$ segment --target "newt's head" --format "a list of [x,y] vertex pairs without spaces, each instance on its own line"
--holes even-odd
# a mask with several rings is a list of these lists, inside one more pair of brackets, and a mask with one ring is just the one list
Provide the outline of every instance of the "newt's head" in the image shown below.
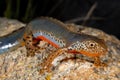
[[74,41],[71,45],[70,44],[68,48],[69,52],[72,52],[75,53],[73,52],[77,53],[75,52],[82,54],[92,57],[96,57],[104,54],[107,52],[107,46],[106,46],[104,41],[95,37],[87,36],[88,37],[78,40]]

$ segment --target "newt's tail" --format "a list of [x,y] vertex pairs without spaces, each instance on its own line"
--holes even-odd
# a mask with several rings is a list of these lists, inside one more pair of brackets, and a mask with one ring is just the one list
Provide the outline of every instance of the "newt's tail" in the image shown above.
[[17,49],[18,47],[22,46],[21,43],[23,36],[25,32],[25,27],[23,27],[5,36],[1,37],[0,38],[0,54],[7,52],[11,50]]

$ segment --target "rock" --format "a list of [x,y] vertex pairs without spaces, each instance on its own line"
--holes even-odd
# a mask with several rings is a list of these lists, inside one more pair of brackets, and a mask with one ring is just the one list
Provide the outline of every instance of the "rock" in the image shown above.
[[20,22],[21,21],[10,19],[4,18],[0,18],[0,36],[3,36],[8,34],[12,32],[13,31],[25,26],[25,24]]
[[[44,58],[48,58],[47,57],[48,54],[52,54],[52,51],[50,50],[55,50],[52,46],[48,46],[48,48],[40,51],[41,54],[37,54],[33,57],[26,57],[26,51],[25,47],[21,47],[14,51],[13,51],[0,55],[0,80],[40,80],[120,80],[120,40],[118,40],[115,36],[106,34],[106,33],[100,30],[87,27],[79,25],[70,24],[66,24],[68,29],[78,33],[83,33],[87,34],[92,35],[105,40],[106,44],[108,47],[108,51],[105,56],[102,57],[101,60],[102,61],[108,64],[108,66],[106,67],[97,67],[93,65],[92,60],[85,56],[77,55],[79,57],[76,60],[72,59],[65,61],[60,62],[67,57],[71,57],[74,55],[72,54],[68,54],[66,53],[59,56],[53,61],[53,70],[51,73],[47,73],[44,75],[39,75],[39,70],[40,66],[37,65],[40,63],[42,63]],[[10,20],[7,22],[12,21],[14,22],[10,24],[12,25],[16,24],[16,19],[15,22],[12,20]],[[13,28],[14,27],[8,26],[9,28]],[[0,30],[0,34],[5,32],[1,32],[1,29]],[[11,30],[14,30],[19,28],[15,28]],[[0,18],[0,22],[1,24],[1,20]],[[0,28],[1,28],[2,28],[1,26],[0,24]],[[6,25],[5,27],[7,28]],[[90,60],[92,61],[87,61]]]

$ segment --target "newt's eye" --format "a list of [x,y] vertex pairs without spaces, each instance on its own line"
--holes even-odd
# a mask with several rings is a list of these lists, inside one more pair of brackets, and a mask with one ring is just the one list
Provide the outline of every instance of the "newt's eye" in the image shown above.
[[94,47],[95,45],[95,43],[90,43],[90,47]]
[[89,41],[85,43],[88,49],[89,48],[94,48],[94,49],[99,45],[97,43],[92,41]]

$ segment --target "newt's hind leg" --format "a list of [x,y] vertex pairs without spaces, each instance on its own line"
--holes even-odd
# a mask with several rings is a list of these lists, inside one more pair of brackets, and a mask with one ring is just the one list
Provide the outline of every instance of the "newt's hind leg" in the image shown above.
[[31,33],[28,35],[25,34],[24,36],[24,40],[23,38],[25,45],[25,46],[27,50],[27,56],[34,56],[36,51],[40,50],[39,49],[39,47],[37,45],[38,42],[36,42],[38,41],[34,42],[32,33]]
[[51,69],[50,69],[52,65],[53,64],[51,64],[54,59],[61,54],[62,54],[67,51],[67,48],[62,48],[64,49],[58,49],[55,53],[48,55],[48,56],[47,60],[44,60],[46,61],[39,65],[42,67],[42,68],[39,73],[42,74],[46,71],[49,72],[51,72]]

